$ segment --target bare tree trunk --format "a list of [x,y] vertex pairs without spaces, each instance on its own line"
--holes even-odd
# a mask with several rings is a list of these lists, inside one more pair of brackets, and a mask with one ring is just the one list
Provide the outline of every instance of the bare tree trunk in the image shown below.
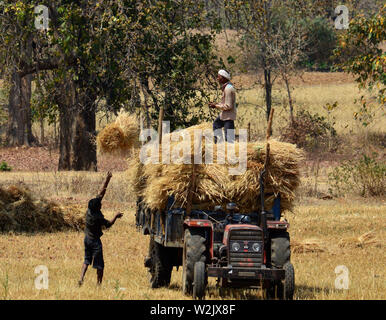
[[66,107],[66,105],[59,107],[59,114],[60,112],[59,121],[59,154],[60,154],[59,158],[58,171],[65,170],[71,170],[71,164],[72,160],[71,157],[72,123],[72,118],[73,114]]
[[58,170],[71,170],[72,156],[71,150],[72,134],[72,127],[74,114],[75,90],[73,83],[70,79],[61,87],[61,93],[54,97],[59,108],[59,157]]
[[56,116],[53,123],[54,127],[54,147],[57,148],[58,148],[58,138],[57,125]]
[[41,133],[40,138],[40,142],[43,146],[45,138],[44,125],[44,119],[42,115],[40,118],[40,133]]
[[32,75],[28,74],[21,79],[21,92],[22,96],[21,96],[23,120],[25,128],[24,144],[29,146],[33,144],[37,144],[37,139],[33,136],[32,129],[32,120],[31,107],[32,85],[31,87],[32,81]]
[[70,79],[64,87],[62,94],[66,97],[60,100],[59,108],[60,114],[59,145],[59,150],[60,154],[58,170],[97,171],[97,161],[95,139],[96,118],[95,109],[95,100],[92,94],[87,92],[77,96],[75,85]]
[[[267,121],[269,121],[269,118],[272,106],[272,88],[271,75],[271,71],[267,69],[264,70],[265,87],[265,91],[266,109],[266,113]],[[270,127],[270,135],[272,135],[272,130]]]
[[31,111],[30,105],[31,95],[31,89],[32,75],[26,75],[25,77],[21,78],[15,67],[11,80],[11,84],[8,107],[8,125],[6,137],[7,144],[10,146],[30,145],[36,142],[36,138],[32,134]]
[[73,170],[97,171],[97,158],[96,153],[95,134],[95,130],[96,118],[95,109],[93,105],[90,106],[83,107],[75,119],[74,127],[75,131],[73,137],[73,153],[72,162],[71,166]]
[[149,91],[148,79],[142,78],[140,80],[142,92],[144,96],[144,103],[146,123],[146,128],[150,128],[151,126],[151,122],[149,112],[149,95],[148,91]]
[[284,80],[286,85],[288,97],[289,102],[290,118],[291,125],[293,128],[294,124],[294,120],[293,107],[293,102],[289,85],[289,82],[287,77],[285,77]]
[[20,128],[21,121],[20,116],[21,118],[21,81],[20,77],[15,67],[12,76],[11,81],[11,85],[9,97],[8,110],[8,125],[7,129],[6,138],[7,144],[11,146],[18,145],[22,145],[24,141],[24,128]]

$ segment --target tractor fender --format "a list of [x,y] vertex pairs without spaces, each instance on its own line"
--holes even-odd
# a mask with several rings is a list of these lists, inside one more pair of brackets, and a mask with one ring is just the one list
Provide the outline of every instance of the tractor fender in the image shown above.
[[198,229],[202,229],[206,231],[209,236],[207,245],[209,250],[210,258],[211,260],[213,257],[213,226],[212,222],[204,219],[185,219],[183,225],[184,232],[187,229],[193,229],[191,228]]

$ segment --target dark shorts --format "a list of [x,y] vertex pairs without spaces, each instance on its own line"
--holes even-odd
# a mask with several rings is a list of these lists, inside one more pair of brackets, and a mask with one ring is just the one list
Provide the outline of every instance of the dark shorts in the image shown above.
[[104,269],[103,251],[102,247],[102,243],[100,239],[92,239],[86,236],[85,236],[84,240],[85,252],[85,257],[84,264],[91,265],[92,263],[93,268],[100,269]]

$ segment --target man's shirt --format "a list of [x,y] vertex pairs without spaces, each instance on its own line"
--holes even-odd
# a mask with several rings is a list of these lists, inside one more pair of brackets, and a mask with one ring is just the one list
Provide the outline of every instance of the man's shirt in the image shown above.
[[233,85],[229,82],[227,82],[227,83],[223,85],[223,93],[221,103],[219,104],[218,105],[222,111],[220,114],[220,120],[224,121],[227,120],[236,120],[237,111],[236,108],[236,91]]

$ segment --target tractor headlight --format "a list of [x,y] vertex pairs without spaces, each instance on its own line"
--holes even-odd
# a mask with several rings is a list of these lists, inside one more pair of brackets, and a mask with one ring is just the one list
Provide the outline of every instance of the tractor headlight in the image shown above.
[[252,246],[252,250],[255,252],[261,252],[262,250],[262,245],[259,243],[253,243]]
[[231,250],[233,251],[237,251],[236,252],[240,250],[240,244],[236,242],[233,242],[231,246]]

